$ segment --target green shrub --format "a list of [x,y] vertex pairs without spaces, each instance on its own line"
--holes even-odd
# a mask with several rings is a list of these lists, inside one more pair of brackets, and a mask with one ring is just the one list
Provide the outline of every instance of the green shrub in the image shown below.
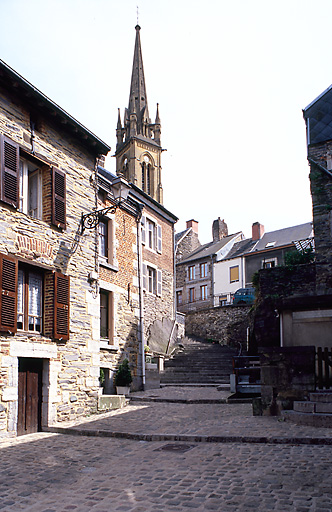
[[117,371],[115,375],[115,381],[114,379],[115,386],[129,386],[132,381],[132,377],[131,372],[129,365],[128,359],[124,359],[122,363],[120,363],[120,364]]

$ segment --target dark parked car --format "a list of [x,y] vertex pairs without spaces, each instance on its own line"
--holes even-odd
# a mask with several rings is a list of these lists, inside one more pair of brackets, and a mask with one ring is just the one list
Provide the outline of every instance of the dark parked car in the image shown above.
[[240,289],[239,289],[235,292],[233,301],[233,305],[244,304],[253,304],[253,303],[255,299],[255,289],[253,288],[242,288]]

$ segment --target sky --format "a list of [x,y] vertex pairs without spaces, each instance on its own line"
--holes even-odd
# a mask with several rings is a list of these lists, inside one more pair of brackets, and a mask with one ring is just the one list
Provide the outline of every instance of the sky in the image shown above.
[[332,83],[331,49],[332,45],[332,0],[320,0],[151,0],[0,0],[1,23],[0,40],[0,58],[111,147],[107,168],[115,173],[115,157],[117,110],[128,106],[130,82],[138,11],[149,112],[153,123],[158,101],[162,128],[162,175],[165,207],[179,218],[175,231],[185,230],[187,220],[194,219],[199,222],[199,237],[202,244],[212,240],[212,222],[219,217],[227,222],[229,234],[241,231],[251,238],[251,225],[258,221],[271,231],[312,221],[312,210],[306,154],[306,134],[302,110]]

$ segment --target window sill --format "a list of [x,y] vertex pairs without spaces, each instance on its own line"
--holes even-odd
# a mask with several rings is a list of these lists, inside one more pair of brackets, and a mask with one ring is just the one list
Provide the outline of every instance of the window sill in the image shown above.
[[100,340],[100,349],[110,351],[116,351],[119,349],[119,345],[117,343],[115,344],[108,344],[110,343],[106,340]]
[[117,272],[119,271],[119,267],[117,265],[113,265],[103,260],[99,259],[99,265],[110,270],[115,271],[113,272]]
[[52,338],[47,336],[37,331],[33,331],[17,330],[17,333],[16,331],[15,336],[26,337],[31,337],[38,338],[51,341],[54,339]]

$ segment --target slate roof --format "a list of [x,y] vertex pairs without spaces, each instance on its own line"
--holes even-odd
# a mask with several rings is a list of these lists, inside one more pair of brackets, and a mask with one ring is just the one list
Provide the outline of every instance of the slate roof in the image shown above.
[[192,228],[188,228],[183,231],[178,233],[175,233],[175,244],[178,244],[189,232]]
[[308,144],[314,144],[332,139],[332,84],[329,87],[307,106],[303,110],[303,115],[307,125]]
[[[304,240],[313,236],[313,232],[312,221],[304,224],[269,232],[265,233],[261,239],[257,241],[257,243],[247,252],[251,252],[262,251],[268,249],[276,249],[274,248],[290,245],[294,242],[300,240]],[[272,244],[272,241],[276,243],[266,248],[267,244]]]
[[32,107],[34,111],[41,112],[42,115],[51,119],[61,127],[61,131],[65,131],[76,138],[81,140],[95,155],[99,153],[105,155],[110,151],[110,147],[70,115],[58,105],[50,99],[4,62],[0,59],[0,85],[7,89],[11,93],[23,98],[24,104]]
[[228,254],[226,258],[224,258],[225,260],[233,258],[241,257],[242,256],[251,250],[257,242],[258,241],[250,239],[246,239],[235,243],[231,250]]
[[215,254],[234,238],[241,234],[240,232],[233,234],[229,235],[216,242],[210,242],[201,246],[191,253],[190,255],[179,262],[179,264],[185,263],[199,259],[205,258]]

